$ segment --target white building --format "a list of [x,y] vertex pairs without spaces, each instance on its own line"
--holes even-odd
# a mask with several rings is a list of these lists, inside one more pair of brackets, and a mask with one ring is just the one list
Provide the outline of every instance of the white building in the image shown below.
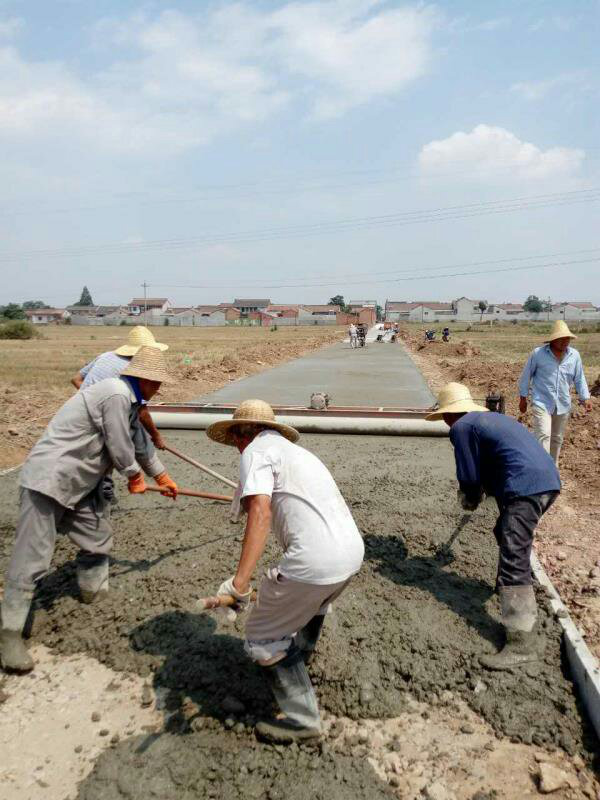
[[167,298],[134,298],[129,302],[127,307],[129,314],[139,317],[145,315],[149,320],[154,317],[158,317],[166,313],[172,304]]
[[46,308],[42,308],[38,309],[27,309],[25,313],[28,320],[34,325],[58,323],[63,321],[69,317],[70,315],[68,311],[64,309]]

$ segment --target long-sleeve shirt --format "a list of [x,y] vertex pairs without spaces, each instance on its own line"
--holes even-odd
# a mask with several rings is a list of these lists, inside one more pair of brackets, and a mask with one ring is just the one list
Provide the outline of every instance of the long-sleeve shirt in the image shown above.
[[[53,417],[41,438],[33,447],[21,471],[20,485],[48,496],[67,508],[74,508],[77,502],[94,490],[104,475],[113,467],[129,478],[142,470],[136,459],[129,420],[137,404],[135,395],[128,383],[121,378],[109,378],[79,392],[69,399]],[[156,476],[165,470],[155,454],[142,468],[151,476]]]
[[529,431],[514,418],[495,412],[471,412],[460,418],[451,428],[449,436],[454,447],[457,475],[461,490],[470,498],[478,496],[482,490],[502,502],[515,498],[560,490],[561,485],[558,471],[553,460]]
[[80,388],[85,389],[102,380],[119,377],[120,373],[129,363],[131,359],[126,357],[117,355],[115,352],[108,351],[101,354],[80,369],[80,373],[84,379]]
[[554,355],[549,344],[534,349],[524,368],[519,381],[519,392],[522,397],[527,397],[531,387],[531,397],[533,405],[544,408],[551,414],[565,414],[571,409],[571,400],[570,389],[573,384],[581,401],[589,399],[590,395],[583,369],[580,353],[575,349],[569,346],[560,362]]

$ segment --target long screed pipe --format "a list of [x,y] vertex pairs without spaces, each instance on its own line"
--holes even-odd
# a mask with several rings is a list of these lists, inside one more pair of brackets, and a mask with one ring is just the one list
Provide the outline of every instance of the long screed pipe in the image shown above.
[[[414,419],[400,418],[345,417],[335,416],[297,416],[291,415],[277,415],[277,421],[291,426],[303,433],[323,433],[412,436],[447,436],[449,429],[443,421],[428,422],[421,418]],[[182,413],[174,412],[152,411],[152,417],[158,428],[203,430],[215,422],[231,419],[231,415],[200,412],[188,412]]]

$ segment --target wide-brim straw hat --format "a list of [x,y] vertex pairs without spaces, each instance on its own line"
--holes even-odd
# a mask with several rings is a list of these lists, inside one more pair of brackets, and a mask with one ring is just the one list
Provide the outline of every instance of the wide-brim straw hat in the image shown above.
[[151,331],[147,327],[139,325],[132,328],[128,336],[127,343],[115,350],[116,355],[129,357],[137,354],[141,347],[152,347],[165,352],[168,348],[167,344],[157,342]]
[[562,338],[568,338],[575,339],[578,337],[571,332],[566,322],[562,320],[558,320],[553,323],[549,338],[545,340],[548,343],[554,340]]
[[474,411],[488,411],[487,407],[476,404],[473,400],[469,388],[462,383],[452,382],[445,385],[440,391],[438,399],[438,408],[434,411],[428,414],[425,419],[429,421],[439,420],[447,413],[466,413]]
[[169,374],[163,353],[155,347],[143,346],[123,369],[120,376],[128,376],[140,378],[162,383],[170,383],[174,382],[174,378]]
[[264,401],[256,399],[243,401],[234,412],[232,419],[220,421],[212,424],[206,432],[211,439],[217,442],[228,445],[235,445],[233,433],[236,427],[242,424],[247,425],[255,424],[278,432],[291,442],[296,442],[299,438],[299,432],[290,426],[277,422],[272,407]]

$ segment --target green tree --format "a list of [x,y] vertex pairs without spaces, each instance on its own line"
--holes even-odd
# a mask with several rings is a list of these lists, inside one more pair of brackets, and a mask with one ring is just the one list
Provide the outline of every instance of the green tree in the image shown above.
[[480,311],[481,316],[480,317],[480,322],[482,321],[483,315],[483,314],[486,310],[488,306],[488,303],[484,300],[480,300],[478,304],[478,307]]
[[530,312],[534,313],[538,313],[544,310],[544,305],[538,297],[534,295],[529,295],[525,301],[523,305],[524,310]]
[[86,286],[84,286],[79,301],[74,304],[76,306],[93,306],[94,304],[91,294]]
[[336,295],[332,297],[331,297],[329,301],[328,300],[328,305],[339,305],[342,309],[342,311],[345,307],[344,298],[342,295]]
[[30,310],[46,308],[51,308],[44,301],[38,300],[31,300],[29,301],[25,301],[22,305],[23,310]]
[[10,303],[5,306],[0,307],[0,313],[5,319],[14,320],[20,320],[25,319],[25,314],[22,307],[15,303]]

